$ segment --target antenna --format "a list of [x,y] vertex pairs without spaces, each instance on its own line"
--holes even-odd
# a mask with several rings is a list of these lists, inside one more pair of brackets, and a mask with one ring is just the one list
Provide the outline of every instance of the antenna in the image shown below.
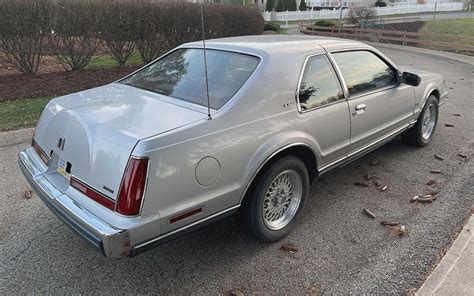
[[209,87],[208,80],[207,61],[206,49],[205,40],[205,29],[204,22],[203,9],[203,5],[202,2],[200,6],[201,14],[202,36],[203,47],[204,57],[205,78],[206,90],[207,99],[208,115],[208,120],[212,120],[210,109],[210,104]]

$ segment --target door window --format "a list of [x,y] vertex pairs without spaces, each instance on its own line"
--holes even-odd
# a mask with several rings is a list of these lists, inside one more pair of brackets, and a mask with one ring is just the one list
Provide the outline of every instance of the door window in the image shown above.
[[319,107],[344,99],[343,92],[337,77],[331,64],[327,56],[325,55],[319,55],[310,58],[307,62],[299,89],[298,97],[301,110],[303,111]]
[[397,83],[398,79],[395,71],[376,55],[369,51],[361,51],[352,51],[340,52],[332,54],[340,69],[347,85],[350,94],[373,90],[382,87]]

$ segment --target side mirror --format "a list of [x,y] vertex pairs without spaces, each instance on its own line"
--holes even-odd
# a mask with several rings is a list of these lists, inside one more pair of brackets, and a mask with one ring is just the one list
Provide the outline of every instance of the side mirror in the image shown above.
[[402,76],[401,77],[401,82],[412,86],[419,86],[421,82],[421,78],[419,75],[407,72],[403,72]]

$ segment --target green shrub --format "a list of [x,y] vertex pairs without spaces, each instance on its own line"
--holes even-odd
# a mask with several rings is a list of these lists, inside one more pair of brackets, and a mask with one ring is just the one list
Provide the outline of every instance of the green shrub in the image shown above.
[[264,25],[264,30],[267,31],[269,30],[277,32],[280,30],[280,25],[276,23],[272,22],[265,22]]
[[360,25],[369,21],[377,16],[377,10],[373,8],[365,7],[355,7],[349,9],[346,17],[349,23]]
[[[90,62],[100,44],[104,44],[106,49],[122,67],[137,50],[144,62],[150,62],[165,51],[186,42],[201,40],[202,36],[201,17],[201,5],[193,3],[167,2],[159,2],[147,0],[86,0],[0,0],[0,47],[7,62],[13,65],[24,73],[32,74],[36,73],[47,40],[51,40],[50,44],[60,63],[68,69],[75,70],[83,68]],[[262,34],[264,26],[263,16],[256,10],[236,5],[204,4],[203,9],[206,39],[234,36]]]
[[339,21],[333,20],[319,20],[315,22],[315,26],[326,27],[337,27],[337,28],[342,26],[342,25]]
[[0,48],[4,55],[3,59],[24,74],[36,74],[39,64],[44,53],[45,40],[50,31],[51,19],[51,10],[50,3],[45,0],[30,1],[24,0],[2,0],[0,3]]
[[50,40],[50,44],[59,62],[68,70],[76,71],[85,68],[91,61],[101,42],[98,33],[99,16],[96,3],[92,2],[69,2],[63,0],[58,2],[59,5],[54,6],[54,16],[52,26],[53,30]]
[[302,11],[306,11],[308,8],[306,3],[305,0],[301,0],[299,6],[299,10]]
[[379,0],[375,2],[375,6],[378,7],[386,7],[387,5],[387,3],[381,0]]

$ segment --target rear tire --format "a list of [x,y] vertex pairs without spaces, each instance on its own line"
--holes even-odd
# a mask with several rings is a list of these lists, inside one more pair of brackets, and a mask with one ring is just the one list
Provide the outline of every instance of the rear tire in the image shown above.
[[419,147],[423,147],[429,144],[432,138],[436,128],[438,119],[438,109],[439,111],[438,101],[434,95],[430,95],[426,102],[424,107],[419,116],[416,124],[411,128],[403,134],[402,139],[405,143],[415,146]]
[[309,176],[305,165],[299,158],[292,156],[288,156],[278,160],[265,170],[262,176],[257,180],[253,191],[249,193],[242,207],[241,217],[245,225],[256,238],[263,242],[272,242],[277,241],[287,236],[295,225],[305,206],[309,189]]

